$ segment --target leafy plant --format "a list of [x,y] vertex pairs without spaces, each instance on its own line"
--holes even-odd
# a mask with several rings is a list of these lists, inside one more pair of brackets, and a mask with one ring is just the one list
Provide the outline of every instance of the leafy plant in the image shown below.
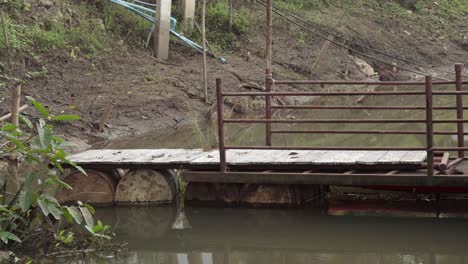
[[64,148],[71,146],[69,142],[53,133],[53,126],[48,123],[80,120],[77,115],[54,115],[45,107],[31,97],[27,97],[28,101],[40,114],[40,118],[34,123],[24,116],[19,117],[23,125],[18,126],[8,123],[3,123],[0,132],[0,138],[3,142],[0,148],[0,158],[13,158],[31,169],[17,192],[10,198],[6,196],[7,175],[1,175],[4,180],[2,184],[2,202],[0,206],[0,249],[19,246],[37,236],[44,238],[51,237],[50,241],[55,241],[55,247],[73,244],[76,240],[73,232],[64,227],[76,225],[82,225],[89,234],[90,245],[98,241],[100,246],[110,239],[108,234],[109,227],[103,225],[100,221],[95,226],[93,217],[94,207],[80,202],[73,206],[64,206],[52,195],[54,190],[58,188],[71,189],[71,186],[60,179],[59,174],[64,172],[63,164],[67,164],[84,172],[81,168],[68,159]]

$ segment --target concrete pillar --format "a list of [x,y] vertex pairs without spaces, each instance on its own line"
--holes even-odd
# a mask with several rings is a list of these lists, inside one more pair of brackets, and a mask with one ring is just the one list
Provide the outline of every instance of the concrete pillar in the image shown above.
[[185,26],[189,28],[192,28],[193,26],[193,22],[195,18],[195,12],[196,4],[196,0],[182,0],[182,5],[183,21]]
[[171,0],[157,0],[156,3],[157,4],[156,11],[156,21],[154,33],[154,56],[158,59],[163,60],[167,60],[169,56],[169,37],[171,9]]

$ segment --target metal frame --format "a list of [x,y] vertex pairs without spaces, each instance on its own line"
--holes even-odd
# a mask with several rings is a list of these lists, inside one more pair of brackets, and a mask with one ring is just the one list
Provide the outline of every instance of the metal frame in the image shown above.
[[[225,152],[229,149],[271,149],[294,150],[425,150],[427,154],[427,160],[425,164],[425,173],[418,172],[417,177],[425,176],[433,178],[438,173],[454,164],[449,159],[448,153],[437,153],[441,151],[457,151],[457,163],[464,159],[464,152],[468,150],[464,145],[464,135],[468,135],[464,130],[463,124],[468,123],[468,119],[464,119],[463,111],[468,108],[463,105],[463,95],[468,95],[468,91],[463,91],[463,85],[468,85],[468,81],[462,81],[463,64],[455,64],[455,81],[433,81],[431,76],[426,76],[425,81],[387,82],[349,81],[315,81],[311,80],[299,81],[274,80],[268,68],[266,72],[266,90],[261,92],[224,92],[221,78],[217,80],[218,132],[220,159],[220,173],[225,176],[235,174],[237,178],[243,172],[228,172],[228,165]],[[327,146],[323,147],[297,146],[273,146],[272,134],[325,134],[363,134],[386,135],[426,135],[426,147],[420,147],[344,147]],[[418,95],[425,95],[425,106],[349,106],[303,105],[299,106],[291,105],[272,105],[272,98],[286,96],[354,96],[356,95],[373,95],[378,96],[401,95],[409,96]],[[335,109],[370,110],[423,110],[426,114],[426,119],[291,119],[274,119],[272,115],[273,109],[305,110],[312,109],[318,110]],[[273,130],[271,125],[276,123],[286,123],[290,124],[303,123],[373,123],[377,124],[388,123],[423,123],[427,126],[425,131],[419,131],[409,130],[405,131],[387,130],[380,131],[366,130],[291,130],[283,129]],[[223,113],[223,106],[224,98],[234,96],[265,96],[265,119],[225,119]],[[346,86],[353,85],[365,85],[380,86],[385,85],[397,87],[408,86],[414,86],[425,87],[424,91],[378,91],[367,92],[363,91],[355,92],[279,92],[273,91],[275,85],[294,85],[305,85],[309,84]],[[266,124],[265,146],[231,146],[225,144],[224,125],[231,123]],[[434,135],[457,135],[457,147],[440,147],[434,146]],[[456,106],[433,106],[433,96],[452,95],[456,96]],[[433,112],[438,110],[456,110],[457,114],[456,119],[433,119]],[[434,131],[433,125],[438,123],[457,123],[457,131]],[[366,179],[370,177],[382,176],[389,177],[389,173],[359,174],[349,173],[355,177]],[[455,91],[433,91],[433,87],[437,85],[455,85]],[[444,184],[449,180],[459,179],[461,175],[445,175]],[[323,176],[330,176],[343,175],[343,173],[318,173]],[[397,172],[390,174],[391,177],[405,176]],[[299,173],[304,176],[311,176],[316,174],[306,173]],[[435,153],[443,155],[436,158],[436,163],[434,157]],[[238,180],[246,183],[245,176]],[[416,179],[414,174],[409,180]],[[254,175],[244,171],[245,175]],[[298,174],[298,173],[288,173],[292,176]],[[434,183],[431,178],[430,184]],[[437,182],[442,181],[438,178]]]

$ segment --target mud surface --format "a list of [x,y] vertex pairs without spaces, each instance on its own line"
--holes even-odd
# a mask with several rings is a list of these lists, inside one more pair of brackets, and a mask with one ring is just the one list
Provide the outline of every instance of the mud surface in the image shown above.
[[[45,67],[48,71],[46,76],[35,78],[23,85],[24,95],[30,95],[42,102],[55,113],[65,112],[79,114],[84,120],[72,124],[58,125],[59,133],[66,134],[71,140],[81,142],[84,149],[87,144],[184,125],[213,117],[214,103],[215,78],[220,77],[224,79],[225,89],[229,91],[243,91],[262,89],[264,70],[264,45],[263,26],[256,31],[242,36],[240,49],[228,54],[221,54],[228,60],[226,65],[212,58],[208,60],[208,79],[210,97],[207,104],[203,100],[202,77],[202,57],[181,44],[172,42],[170,58],[166,63],[153,58],[150,50],[132,48],[125,43],[116,43],[111,52],[91,59],[70,56],[70,50],[56,50],[39,56],[41,60],[30,58],[25,63],[26,69]],[[454,62],[468,61],[466,45],[437,37],[440,33],[418,23],[409,24],[381,19],[378,13],[370,11],[366,18],[350,11],[336,29],[349,38],[377,49],[428,65],[435,65],[435,69],[452,70]],[[346,79],[350,80],[379,79],[378,75],[368,76],[361,63],[350,51],[332,45],[315,67],[311,67],[325,41],[305,33],[279,19],[275,19],[273,76],[278,79]],[[226,105],[240,114],[260,110],[263,102],[258,97],[245,100],[226,101]],[[106,105],[111,99],[115,105],[103,132],[97,131],[96,126]],[[336,8],[324,9],[321,16],[333,26],[339,19]],[[10,93],[2,89],[3,102],[0,106],[0,112],[5,113],[9,111]],[[390,67],[361,58],[378,73],[384,74]],[[397,79],[412,79],[418,76],[400,71],[390,78]],[[277,89],[292,90],[324,89],[320,87],[282,87]],[[439,75],[432,69],[422,69],[418,67],[403,65],[414,70],[423,70]],[[25,113],[33,117],[38,114],[31,110]],[[301,103],[301,98],[294,98],[292,103]],[[256,6],[258,14],[263,16],[263,10]]]

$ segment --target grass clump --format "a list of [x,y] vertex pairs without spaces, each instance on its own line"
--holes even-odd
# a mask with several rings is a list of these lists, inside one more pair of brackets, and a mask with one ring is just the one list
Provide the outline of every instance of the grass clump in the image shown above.
[[[229,32],[229,17],[228,0],[217,0],[219,1],[208,2],[206,8],[206,25],[207,39],[215,51],[221,51],[225,52],[230,51],[234,51],[238,49],[240,44],[239,39],[241,35],[256,29],[259,22],[258,14],[249,9],[250,5],[247,3],[239,3],[235,2],[234,6],[233,17],[232,32]],[[195,28],[191,30],[184,28],[183,23],[178,23],[178,30],[185,33],[183,34],[198,43],[202,43],[201,35],[199,31]],[[196,21],[201,21],[201,5],[198,5]]]

